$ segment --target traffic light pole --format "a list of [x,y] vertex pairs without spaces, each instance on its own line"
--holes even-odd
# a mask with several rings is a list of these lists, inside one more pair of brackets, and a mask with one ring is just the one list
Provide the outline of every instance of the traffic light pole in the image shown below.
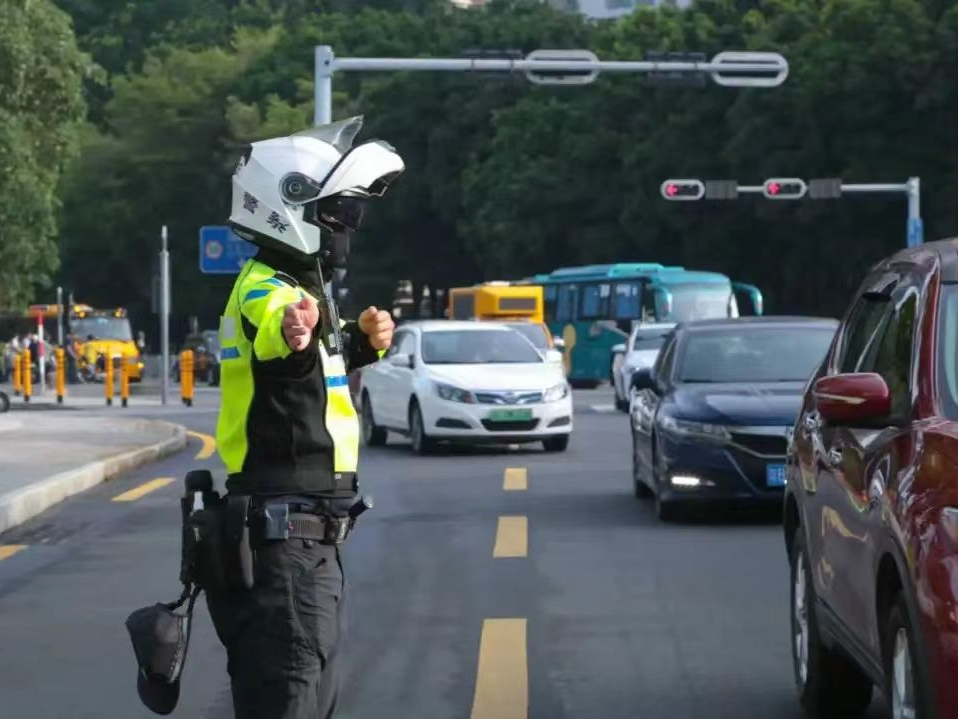
[[904,183],[842,183],[839,178],[814,179],[808,183],[798,178],[774,178],[766,180],[762,185],[739,185],[734,180],[669,179],[662,183],[661,192],[663,198],[672,201],[695,201],[703,199],[727,200],[734,199],[740,194],[752,194],[761,195],[767,199],[780,201],[804,199],[807,195],[814,200],[840,199],[844,194],[904,194],[907,198],[906,247],[915,247],[923,243],[923,223],[920,212],[920,177],[911,177]]
[[426,71],[502,73],[523,73],[531,83],[550,85],[581,85],[591,83],[601,73],[698,73],[708,75],[716,85],[728,87],[777,87],[787,79],[789,67],[784,57],[777,53],[728,51],[720,53],[707,62],[697,61],[602,61],[588,50],[537,50],[522,58],[337,58],[330,45],[315,46],[314,57],[314,125],[323,125],[332,121],[332,80],[336,72]]

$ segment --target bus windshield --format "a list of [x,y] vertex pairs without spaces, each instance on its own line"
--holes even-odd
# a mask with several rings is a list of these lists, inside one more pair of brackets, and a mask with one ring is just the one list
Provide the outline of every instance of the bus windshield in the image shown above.
[[683,284],[669,286],[667,291],[671,301],[671,307],[668,307],[669,301],[660,296],[658,300],[660,318],[673,322],[684,322],[696,320],[734,317],[738,316],[737,304],[729,286],[710,284],[704,285]]
[[82,340],[88,338],[124,341],[132,341],[131,327],[128,319],[124,318],[104,317],[87,317],[80,319],[76,319],[71,322],[71,331]]

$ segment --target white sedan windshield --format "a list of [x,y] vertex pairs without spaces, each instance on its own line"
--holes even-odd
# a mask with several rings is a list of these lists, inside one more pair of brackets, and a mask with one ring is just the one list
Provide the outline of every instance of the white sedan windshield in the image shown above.
[[481,331],[463,330],[443,330],[423,333],[422,344],[422,353],[423,361],[428,364],[476,364],[499,363],[535,363],[543,361],[537,351],[524,337],[511,330],[485,330]]

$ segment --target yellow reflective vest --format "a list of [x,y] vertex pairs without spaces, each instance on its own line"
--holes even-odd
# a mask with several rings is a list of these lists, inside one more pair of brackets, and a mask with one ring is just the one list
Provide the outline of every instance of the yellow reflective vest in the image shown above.
[[[328,353],[315,330],[309,346],[301,352],[292,352],[283,337],[282,322],[286,307],[306,297],[318,298],[301,286],[294,275],[278,271],[261,261],[264,252],[246,263],[235,283],[220,325],[222,402],[217,429],[218,450],[227,470],[227,488],[234,493],[264,495],[301,494],[350,497],[358,490],[359,423],[349,392],[345,356]],[[350,369],[372,362],[379,357],[354,323],[342,323]]]

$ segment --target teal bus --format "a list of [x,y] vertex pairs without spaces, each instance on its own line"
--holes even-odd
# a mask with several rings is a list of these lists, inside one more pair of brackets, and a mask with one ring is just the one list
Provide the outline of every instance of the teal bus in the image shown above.
[[568,377],[575,387],[594,386],[610,376],[613,346],[625,342],[635,322],[680,322],[700,319],[734,317],[744,314],[763,314],[763,297],[756,286],[732,282],[726,275],[714,272],[694,271],[652,263],[617,263],[564,268],[522,280],[522,284],[542,285],[544,292],[545,319],[554,335],[561,338]]

